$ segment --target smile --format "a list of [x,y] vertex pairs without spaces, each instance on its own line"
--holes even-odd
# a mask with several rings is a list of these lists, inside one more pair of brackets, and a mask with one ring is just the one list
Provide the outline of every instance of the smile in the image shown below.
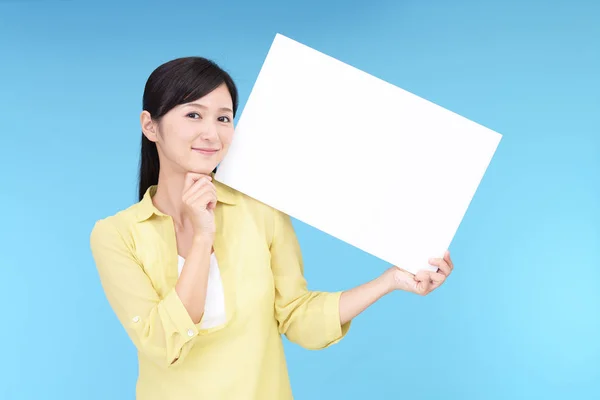
[[208,155],[212,155],[218,152],[220,150],[216,149],[212,149],[198,148],[192,148],[193,151],[201,154]]

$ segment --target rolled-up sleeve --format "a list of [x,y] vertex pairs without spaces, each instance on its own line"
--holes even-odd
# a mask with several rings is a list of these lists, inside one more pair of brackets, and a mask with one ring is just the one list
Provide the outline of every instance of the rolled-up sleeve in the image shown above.
[[300,247],[290,217],[283,213],[273,209],[274,215],[273,235],[270,248],[271,254],[271,262],[276,290],[275,311],[280,333],[285,335],[291,341],[307,349],[322,349],[338,342],[345,336],[349,329],[351,322],[341,325],[340,321],[339,304],[341,292],[330,292],[308,291],[303,271],[303,263]]
[[132,341],[140,353],[160,366],[167,368],[176,365],[181,362],[189,352],[193,341],[198,336],[199,328],[192,320],[174,288],[167,293],[164,298],[160,298],[136,257],[131,245],[123,237],[115,226],[108,220],[99,220],[95,225],[90,236],[90,246],[103,289],[110,305]]

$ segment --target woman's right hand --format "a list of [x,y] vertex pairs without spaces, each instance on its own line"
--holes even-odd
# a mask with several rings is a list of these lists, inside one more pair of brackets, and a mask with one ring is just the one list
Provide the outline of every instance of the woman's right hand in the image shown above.
[[192,223],[195,238],[213,240],[215,232],[214,211],[217,201],[216,189],[212,182],[212,177],[207,175],[192,173],[186,175],[182,197],[185,213],[190,219]]

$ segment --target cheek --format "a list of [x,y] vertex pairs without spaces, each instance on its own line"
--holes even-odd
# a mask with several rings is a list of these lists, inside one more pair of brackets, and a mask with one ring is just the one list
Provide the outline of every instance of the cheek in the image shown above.
[[228,148],[233,138],[234,133],[234,129],[232,128],[227,128],[219,132],[219,137],[224,149]]
[[193,140],[195,136],[195,132],[193,123],[182,119],[178,119],[174,121],[169,121],[168,125],[166,125],[165,134],[165,139],[170,143],[179,145],[188,144]]
[[161,132],[162,134],[160,140],[164,154],[168,154],[170,159],[176,160],[180,159],[184,155],[189,147],[190,140],[189,135],[189,129],[183,124],[165,123]]

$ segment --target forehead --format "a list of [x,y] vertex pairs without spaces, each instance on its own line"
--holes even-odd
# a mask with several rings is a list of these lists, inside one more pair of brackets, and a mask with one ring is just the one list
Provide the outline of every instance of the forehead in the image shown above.
[[184,105],[189,106],[196,106],[210,108],[225,108],[231,109],[232,103],[232,99],[228,89],[226,85],[222,84],[214,90],[206,95],[200,98],[196,99],[184,104]]

